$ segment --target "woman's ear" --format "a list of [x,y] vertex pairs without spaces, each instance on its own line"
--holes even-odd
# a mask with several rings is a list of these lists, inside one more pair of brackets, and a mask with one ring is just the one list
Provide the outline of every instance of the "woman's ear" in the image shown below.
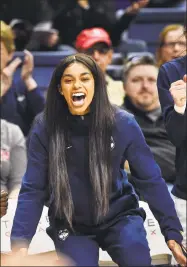
[[58,90],[61,95],[63,95],[63,92],[61,87],[59,83],[58,88]]

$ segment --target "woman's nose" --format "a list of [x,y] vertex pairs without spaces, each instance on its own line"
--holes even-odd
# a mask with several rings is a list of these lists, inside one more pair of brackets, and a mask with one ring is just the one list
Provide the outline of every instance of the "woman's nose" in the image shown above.
[[80,81],[75,81],[74,86],[76,89],[81,88],[81,86],[82,86]]

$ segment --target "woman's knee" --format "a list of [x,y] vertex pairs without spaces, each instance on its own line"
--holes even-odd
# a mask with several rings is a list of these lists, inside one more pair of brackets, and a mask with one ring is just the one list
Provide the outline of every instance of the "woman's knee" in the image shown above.
[[126,216],[112,228],[109,232],[105,238],[104,242],[106,247],[105,247],[107,251],[115,263],[116,262],[120,266],[151,266],[151,262],[150,251],[148,243],[146,236],[146,232],[143,223],[143,219],[139,216]]
[[130,266],[134,267],[135,266],[150,267],[151,265],[151,261],[150,250],[147,244],[147,243],[142,240],[142,242],[137,242],[139,241],[134,240],[134,242],[130,242],[126,241],[127,244],[124,248],[121,244],[121,246],[117,246],[110,251],[108,251],[113,261],[121,267],[124,266]]
[[64,240],[57,240],[59,241],[55,244],[58,255],[61,255],[61,253],[65,255],[71,259],[75,264],[75,266],[98,266],[99,258],[99,248],[97,243],[93,240],[85,236],[69,236]]

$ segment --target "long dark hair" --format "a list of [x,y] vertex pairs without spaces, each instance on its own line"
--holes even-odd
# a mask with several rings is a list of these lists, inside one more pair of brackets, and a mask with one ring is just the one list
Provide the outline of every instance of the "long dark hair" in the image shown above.
[[115,111],[114,107],[109,103],[104,75],[102,71],[90,56],[82,54],[76,54],[67,57],[57,66],[53,74],[48,90],[44,115],[49,136],[49,179],[50,189],[54,196],[55,210],[56,215],[60,218],[66,217],[68,223],[72,228],[72,219],[74,210],[72,197],[67,170],[66,151],[68,136],[68,131],[67,118],[69,113],[67,104],[64,98],[59,92],[59,87],[64,70],[71,64],[75,62],[81,63],[89,69],[94,77],[95,85],[95,91],[93,100],[91,104],[91,109],[90,113],[91,119],[91,126],[89,130],[89,162],[90,180],[93,190],[93,205],[95,208],[96,222],[98,223],[108,211],[109,207],[109,196],[112,180],[111,154],[110,149],[111,138]]

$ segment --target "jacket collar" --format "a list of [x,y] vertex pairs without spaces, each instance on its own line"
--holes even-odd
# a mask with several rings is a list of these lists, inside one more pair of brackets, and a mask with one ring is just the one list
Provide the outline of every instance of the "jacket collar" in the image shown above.
[[137,108],[138,107],[135,107],[128,96],[126,96],[125,95],[124,100],[123,108],[132,113],[136,116],[136,115],[138,116],[145,117],[151,120],[151,121],[155,121],[155,119],[152,118],[156,118],[156,121],[157,120],[162,117],[162,115],[161,108],[158,108],[152,111],[147,112]]

